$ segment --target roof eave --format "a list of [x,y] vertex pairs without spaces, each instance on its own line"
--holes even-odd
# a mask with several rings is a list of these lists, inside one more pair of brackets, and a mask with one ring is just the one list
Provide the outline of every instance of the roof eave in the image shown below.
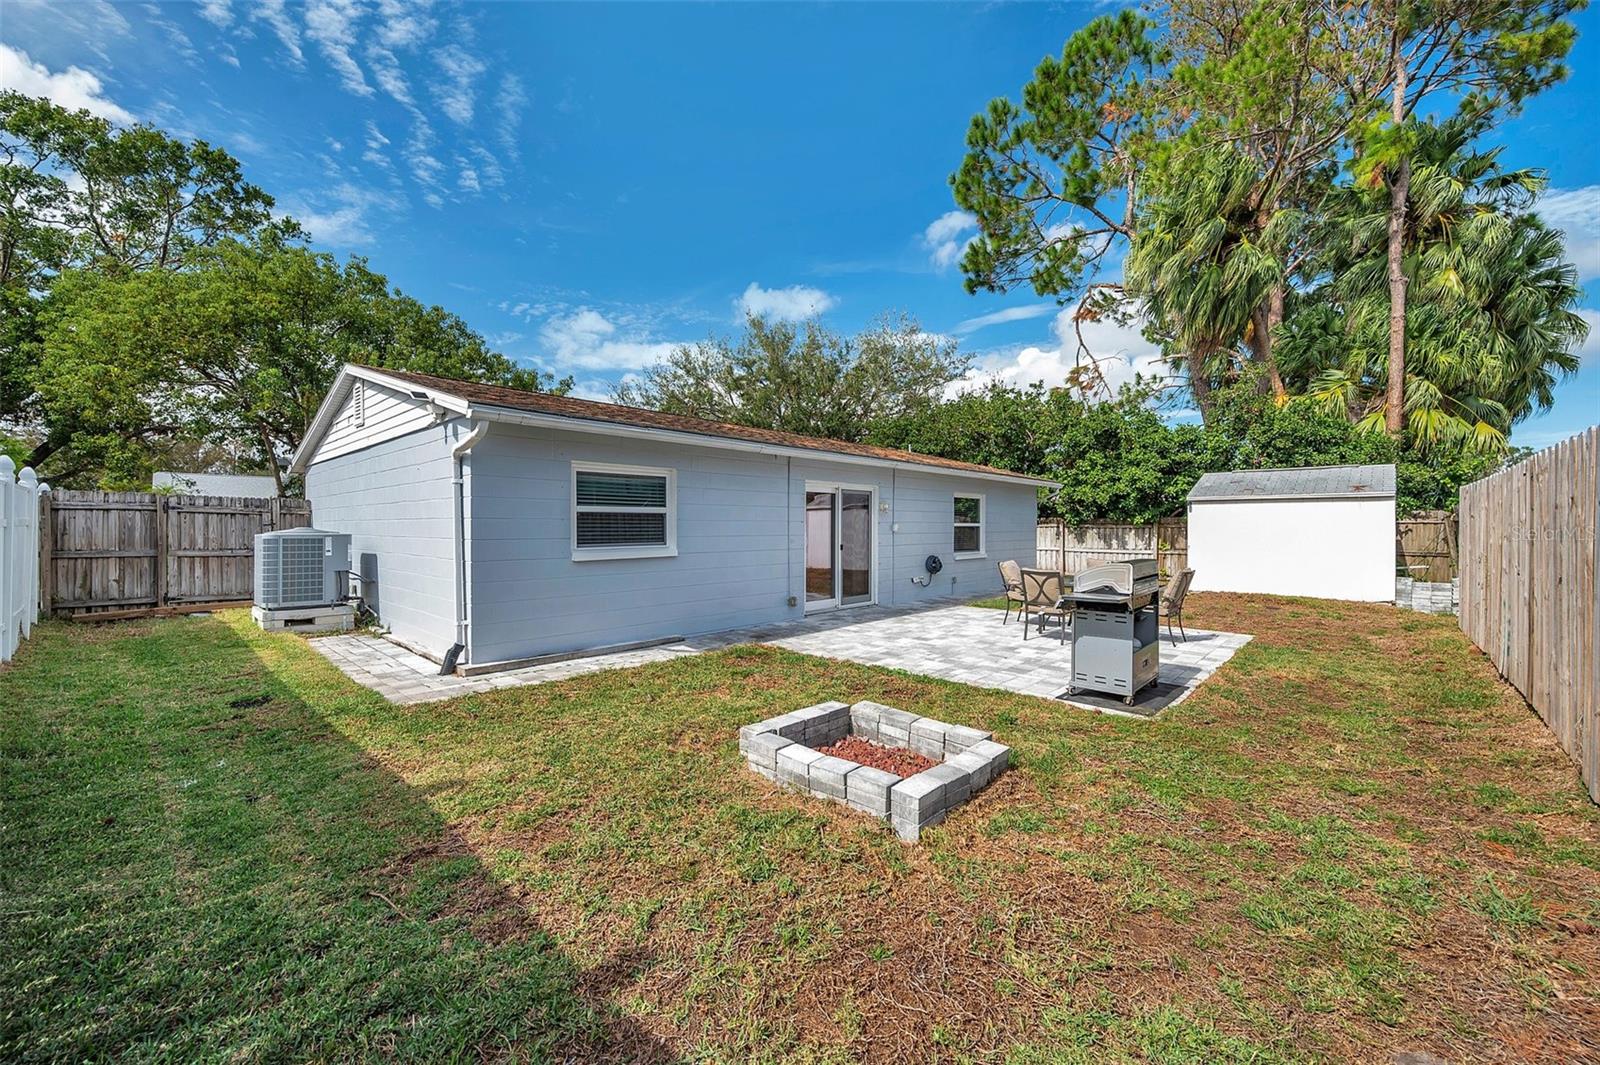
[[1373,491],[1367,492],[1318,493],[1262,494],[1209,495],[1187,498],[1188,503],[1260,501],[1312,500],[1360,499],[1394,500],[1398,493],[1391,491]]
[[354,379],[367,380],[444,408],[457,416],[522,425],[682,443],[688,445],[901,469],[922,473],[964,477],[1049,488],[1060,488],[1060,482],[1003,471],[975,471],[912,461],[863,456],[825,449],[773,444],[736,438],[565,415],[547,414],[492,404],[472,403],[450,393],[388,375],[380,369],[346,363],[324,399],[289,467],[290,474],[302,474],[334,421]]
[[998,471],[975,471],[918,462],[857,455],[846,452],[767,443],[736,438],[562,415],[547,414],[488,404],[469,404],[467,417],[528,426],[679,443],[687,445],[853,464],[895,468],[918,472],[1008,482],[1038,487],[1057,488],[1059,483],[1045,479]]

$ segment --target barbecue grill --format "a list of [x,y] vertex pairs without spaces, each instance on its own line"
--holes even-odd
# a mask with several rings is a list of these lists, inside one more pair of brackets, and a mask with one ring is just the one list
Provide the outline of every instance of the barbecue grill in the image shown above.
[[1139,559],[1092,567],[1074,576],[1072,591],[1062,597],[1059,604],[1072,610],[1073,690],[1085,690],[1121,696],[1131,706],[1138,692],[1156,681],[1159,670],[1158,618],[1160,593],[1158,564],[1156,559]]

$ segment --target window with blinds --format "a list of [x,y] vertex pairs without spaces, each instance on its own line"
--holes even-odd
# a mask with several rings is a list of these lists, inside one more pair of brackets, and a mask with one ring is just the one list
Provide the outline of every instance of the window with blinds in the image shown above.
[[573,554],[574,560],[643,557],[675,554],[675,473],[669,469],[583,464],[573,464]]

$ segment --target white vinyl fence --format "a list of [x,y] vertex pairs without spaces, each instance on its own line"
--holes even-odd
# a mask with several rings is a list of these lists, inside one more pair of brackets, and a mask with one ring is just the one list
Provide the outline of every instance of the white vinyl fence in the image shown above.
[[0,455],[0,663],[8,661],[14,656],[22,640],[28,637],[40,611],[40,496],[49,491],[48,485],[39,484],[32,468],[23,468],[20,478],[14,477],[15,463],[7,456]]

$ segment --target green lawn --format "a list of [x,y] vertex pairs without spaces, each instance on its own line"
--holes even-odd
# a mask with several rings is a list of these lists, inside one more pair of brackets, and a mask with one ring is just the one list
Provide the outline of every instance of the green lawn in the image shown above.
[[[1194,697],[1155,724],[1097,716],[1058,704],[755,647],[423,706],[395,707],[347,681],[296,636],[260,634],[243,613],[91,627],[47,624],[0,675],[0,1060],[407,1059],[1004,1062],[1385,1060],[1407,1049],[1466,1059],[1580,1060],[1600,1042],[1600,817],[1546,732],[1446,619],[1345,604],[1197,595],[1194,625],[1259,634]],[[994,730],[1015,749],[1015,768],[915,847],[902,846],[874,821],[775,789],[739,767],[737,725],[825,698],[870,698]]]

